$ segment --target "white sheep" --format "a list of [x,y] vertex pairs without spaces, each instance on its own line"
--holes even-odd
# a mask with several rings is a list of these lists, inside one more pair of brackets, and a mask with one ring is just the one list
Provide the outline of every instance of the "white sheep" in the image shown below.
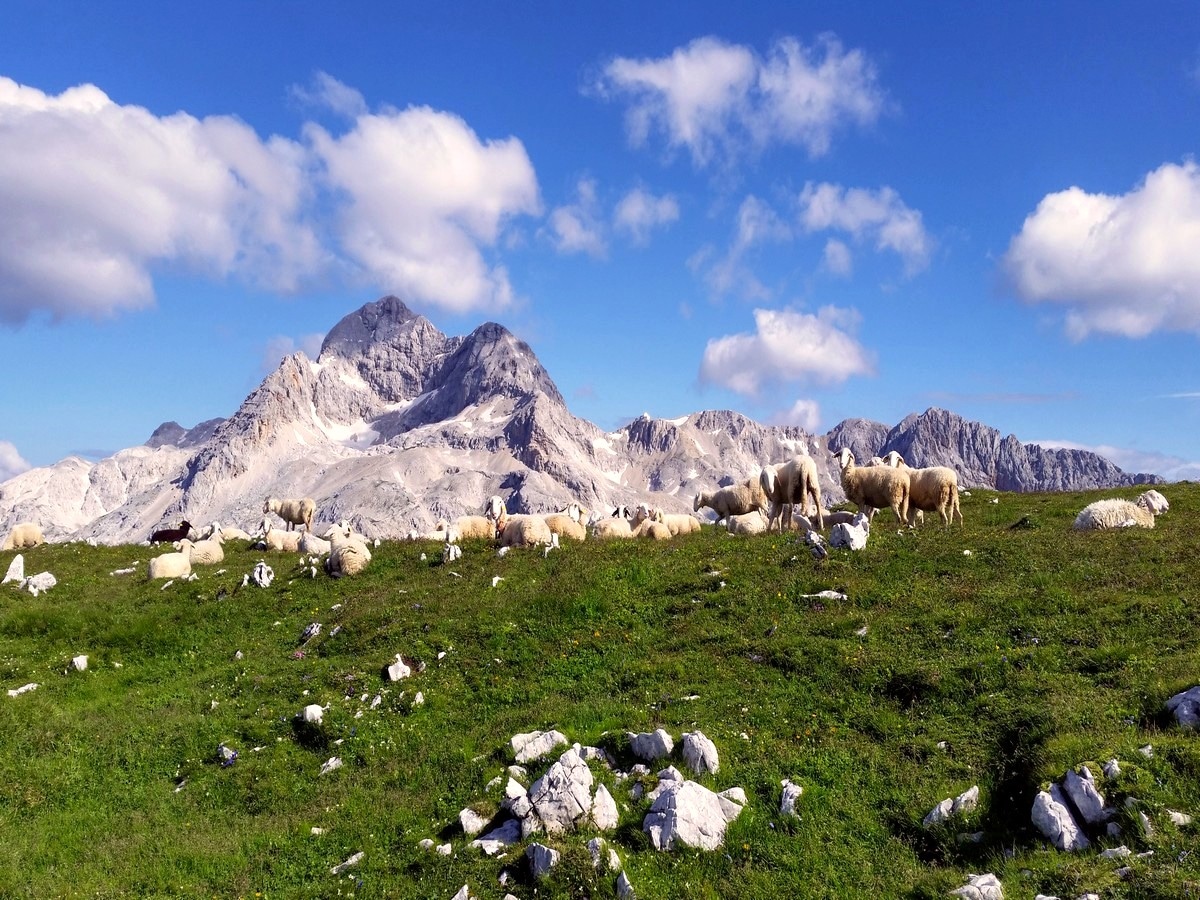
[[622,505],[616,507],[608,517],[597,518],[591,522],[590,531],[593,538],[600,539],[624,539],[632,537],[632,525],[628,508]]
[[325,563],[326,571],[334,578],[355,575],[363,571],[371,559],[371,553],[365,542],[355,535],[347,523],[341,523],[341,527],[329,531],[331,546],[330,554]]
[[496,536],[495,523],[485,516],[475,515],[464,515],[456,518],[449,526],[448,531],[455,536],[455,542],[462,540],[494,540]]
[[282,531],[273,527],[269,520],[263,519],[261,549],[282,552],[299,552],[300,539],[303,533],[296,531]]
[[164,554],[149,560],[147,579],[168,578],[172,579],[185,577],[191,574],[191,553],[192,543],[189,539],[185,538],[178,542],[180,550]]
[[783,464],[764,466],[759,477],[760,486],[770,503],[767,531],[771,530],[771,524],[777,522],[782,533],[785,520],[790,523],[795,503],[799,499],[802,514],[807,515],[809,498],[813,501],[818,531],[824,529],[821,495],[816,464],[808,455],[795,455]]
[[222,545],[223,535],[219,524],[215,523],[212,536],[191,545],[190,554],[191,565],[214,565],[224,561],[224,553]]
[[1158,491],[1152,489],[1146,491],[1138,497],[1136,502],[1148,509],[1157,516],[1169,510],[1169,504],[1165,497]]
[[909,467],[900,454],[894,450],[885,455],[885,465],[907,471],[910,479],[909,510],[909,526],[917,525],[918,511],[938,511],[944,526],[950,526],[956,516],[961,526],[962,517],[959,505],[958,475],[953,469],[943,466],[920,468]]
[[544,516],[547,525],[552,533],[560,537],[583,542],[587,536],[586,528],[570,515],[566,513],[552,513]]
[[716,524],[731,516],[748,514],[756,510],[764,510],[767,506],[767,498],[757,478],[750,478],[745,482],[725,487],[709,492],[700,492],[694,499],[694,512],[709,506],[717,515]]
[[539,515],[525,514],[509,515],[503,507],[496,523],[499,547],[523,547],[553,544],[553,534],[543,517]]
[[330,532],[327,531],[326,537],[320,537],[306,530],[300,536],[298,543],[298,551],[304,554],[319,556],[330,553],[332,548],[332,543],[328,536]]
[[728,516],[726,520],[726,529],[730,534],[747,535],[761,534],[767,532],[768,522],[768,517],[760,508],[748,513]]
[[263,507],[264,514],[273,513],[277,515],[287,523],[287,530],[292,530],[293,526],[305,525],[306,530],[311,531],[315,514],[315,502],[312,498],[282,499],[268,496]]
[[684,513],[680,514],[667,514],[660,508],[655,508],[652,512],[653,519],[667,526],[672,536],[700,532],[701,524],[695,516]]
[[220,530],[224,541],[253,541],[254,537],[239,527],[223,525]]
[[1158,491],[1147,491],[1138,497],[1136,501],[1120,499],[1105,499],[1093,502],[1084,508],[1074,520],[1073,530],[1094,530],[1129,527],[1154,528],[1156,511],[1165,508],[1167,502]]
[[30,522],[23,522],[13,526],[0,549],[2,551],[32,548],[44,543],[44,537],[41,529],[37,524]]
[[906,523],[909,503],[910,481],[908,470],[877,466],[859,467],[855,465],[853,453],[847,448],[842,448],[835,456],[841,470],[841,483],[848,502],[855,504],[861,513],[871,509],[891,508],[901,524]]
[[670,540],[673,535],[666,524],[649,517],[643,520],[631,530],[631,538],[642,538],[659,541]]
[[[852,524],[861,513],[842,510],[834,511],[822,510],[822,521],[825,527],[831,528],[839,524]],[[799,513],[793,513],[792,519],[794,528],[803,532],[812,532],[821,530],[814,526],[808,517]]]

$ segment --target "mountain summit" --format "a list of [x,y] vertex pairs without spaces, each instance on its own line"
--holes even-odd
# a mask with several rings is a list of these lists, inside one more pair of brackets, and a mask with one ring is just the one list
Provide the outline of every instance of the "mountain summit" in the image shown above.
[[394,296],[387,296],[346,315],[329,331],[315,362],[300,352],[284,358],[231,416],[186,429],[171,421],[158,428],[147,443],[92,464],[76,457],[20,475],[0,486],[0,531],[17,520],[35,519],[53,539],[75,538],[114,543],[142,540],[163,521],[220,522],[254,528],[267,495],[315,497],[319,523],[347,519],[367,534],[392,538],[480,508],[488,496],[500,493],[514,510],[558,510],[574,499],[593,509],[645,501],[672,511],[690,511],[694,493],[755,475],[763,463],[807,451],[817,460],[823,492],[831,504],[842,498],[829,450],[849,445],[861,460],[896,448],[913,465],[947,464],[959,471],[964,486],[984,485],[1005,490],[1077,489],[1159,481],[1153,476],[1130,476],[1091,452],[1036,448],[940,409],[910,416],[894,428],[865,420],[846,420],[825,436],[812,436],[798,428],[765,426],[731,411],[705,411],[667,421],[643,416],[608,434],[570,413],[558,389],[530,347],[497,323],[485,323],[466,336],[448,337]]

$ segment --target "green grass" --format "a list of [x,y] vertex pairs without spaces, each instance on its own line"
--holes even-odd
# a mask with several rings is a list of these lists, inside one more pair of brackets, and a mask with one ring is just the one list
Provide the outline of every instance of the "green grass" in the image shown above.
[[[1200,579],[1195,578],[1200,485],[1168,486],[1172,508],[1155,529],[1075,535],[1072,517],[1097,494],[1015,495],[976,491],[963,504],[966,527],[901,533],[883,512],[866,550],[816,563],[792,536],[733,538],[710,530],[665,544],[620,542],[568,546],[550,555],[467,545],[462,559],[443,567],[437,545],[385,543],[361,577],[339,581],[302,577],[291,557],[275,556],[273,586],[238,588],[262,553],[228,550],[225,572],[170,586],[108,573],[161,552],[143,547],[48,546],[25,552],[26,573],[51,570],[60,584],[36,599],[7,585],[0,592],[0,689],[38,681],[37,691],[0,701],[0,897],[271,897],[448,898],[467,882],[474,897],[615,897],[613,877],[592,870],[583,834],[545,841],[564,851],[563,862],[543,885],[528,883],[516,847],[498,862],[470,849],[456,822],[460,808],[495,812],[499,795],[484,788],[509,762],[512,734],[552,728],[627,757],[626,731],[702,729],[719,747],[721,771],[698,779],[714,789],[743,786],[750,804],[728,830],[725,851],[656,853],[640,827],[649,805],[597,767],[622,811],[613,841],[640,898],[943,897],[973,872],[996,872],[1009,899],[1045,894],[1140,898],[1200,895],[1200,828],[1172,826],[1164,809],[1200,814],[1200,735],[1182,731],[1162,713],[1165,699],[1200,682]],[[1119,813],[1126,845],[1155,855],[1126,863],[1054,852],[1029,824],[1033,795],[1072,765],[1121,759],[1122,776],[1101,785],[1113,805],[1135,796],[1156,827],[1144,836],[1131,809]],[[950,827],[928,832],[920,822],[936,803],[977,783],[984,795],[979,810]],[[404,683],[385,685],[380,670],[399,653],[428,667]],[[330,705],[320,732],[298,732],[292,719],[310,702]],[[779,816],[780,780],[803,785],[798,820]],[[313,620],[325,627],[296,659],[299,633]],[[360,849],[363,863],[339,878],[328,869]],[[418,849],[425,837],[454,844],[451,858]],[[215,761],[221,741],[240,753],[229,768]],[[846,593],[844,602],[803,598],[826,588]],[[345,767],[319,777],[320,764],[336,753]],[[88,653],[88,671],[66,673],[69,659]],[[961,843],[955,835],[978,830],[982,843]]]

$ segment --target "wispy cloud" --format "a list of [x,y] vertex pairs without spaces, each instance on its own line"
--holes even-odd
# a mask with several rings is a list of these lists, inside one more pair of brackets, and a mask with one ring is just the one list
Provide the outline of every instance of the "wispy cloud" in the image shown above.
[[790,408],[776,412],[768,418],[769,424],[783,426],[794,425],[798,426],[810,434],[815,433],[820,423],[820,407],[816,401],[808,399],[797,399]]
[[574,202],[554,209],[550,214],[548,223],[551,239],[557,251],[564,254],[584,253],[596,258],[602,258],[608,253],[600,216],[596,181],[590,178],[582,178],[577,182]]
[[1127,473],[1136,474],[1142,473],[1158,475],[1169,481],[1192,480],[1200,479],[1200,460],[1194,461],[1157,451],[1115,447],[1110,445],[1090,445],[1058,439],[1028,441],[1048,449],[1074,449],[1091,451],[1109,460]]
[[858,314],[852,310],[826,306],[814,314],[788,310],[755,309],[755,332],[736,334],[710,340],[704,352],[699,374],[700,383],[720,386],[748,396],[757,396],[765,383],[800,383],[839,384],[853,376],[874,373],[874,357],[852,336],[859,323]]
[[717,296],[735,292],[745,300],[770,300],[770,292],[753,273],[746,257],[761,244],[784,242],[791,239],[792,232],[788,225],[767,203],[752,195],[745,198],[739,207],[735,222],[734,236],[725,254],[714,259],[715,253],[711,248],[706,248],[691,258],[691,267],[701,273],[706,284]]
[[606,65],[596,89],[603,96],[628,98],[626,121],[631,144],[643,146],[653,134],[662,133],[668,149],[687,151],[698,168],[720,161],[726,164],[774,144],[800,146],[815,158],[829,151],[835,132],[853,125],[870,125],[880,116],[886,104],[874,63],[860,50],[846,50],[835,36],[826,34],[807,46],[794,37],[783,37],[772,45],[764,58],[747,46],[728,43],[716,37],[702,37],[674,50],[669,56],[652,59],[615,58]]
[[[804,231],[808,233],[831,230],[848,234],[856,241],[872,243],[878,251],[890,250],[898,254],[903,260],[906,274],[914,274],[928,267],[934,243],[924,228],[921,213],[907,206],[894,189],[887,186],[874,191],[861,188],[847,189],[840,185],[808,182],[799,196],[799,222]],[[842,246],[848,257],[848,249]]]
[[620,232],[627,234],[635,245],[644,245],[648,243],[651,232],[658,228],[666,226],[678,220],[680,213],[678,202],[672,195],[655,196],[643,188],[638,187],[629,191],[618,203],[614,211],[614,227]]
[[1164,163],[1126,194],[1114,196],[1073,187],[1044,197],[1011,242],[1001,263],[1016,295],[1028,304],[1046,303],[1063,307],[1067,336],[1076,341],[1096,333],[1138,338],[1160,331],[1200,332],[1200,209],[1200,167],[1191,159],[1181,164]]
[[5,481],[30,469],[30,464],[22,458],[15,445],[8,441],[0,440],[0,483]]
[[290,89],[290,95],[303,105],[325,109],[350,119],[355,119],[367,113],[368,109],[365,99],[359,91],[346,85],[324,71],[317,71],[309,85],[293,85]]

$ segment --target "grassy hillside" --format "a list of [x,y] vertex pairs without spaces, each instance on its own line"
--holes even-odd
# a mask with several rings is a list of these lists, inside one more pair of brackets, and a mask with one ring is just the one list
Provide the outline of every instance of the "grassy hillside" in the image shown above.
[[[750,799],[720,852],[654,852],[640,826],[649,805],[595,765],[621,807],[621,825],[611,837],[639,898],[944,897],[971,873],[996,872],[1007,896],[1179,897],[1200,891],[1200,825],[1172,825],[1166,809],[1200,815],[1200,734],[1183,731],[1162,713],[1165,699],[1200,682],[1199,486],[1181,483],[1162,490],[1173,506],[1154,529],[1078,535],[1069,529],[1077,510],[1100,494],[1011,495],[977,491],[962,503],[966,528],[900,534],[884,512],[866,550],[816,563],[791,535],[738,539],[711,530],[666,544],[617,542],[498,556],[484,545],[467,545],[462,559],[443,566],[437,545],[385,543],[364,575],[346,580],[301,577],[292,557],[269,558],[277,577],[268,589],[239,585],[263,553],[228,551],[225,572],[163,588],[143,578],[151,548],[58,545],[25,552],[26,574],[50,570],[60,584],[36,599],[7,585],[0,592],[0,689],[38,682],[38,690],[0,701],[0,897],[270,897],[449,898],[466,882],[473,897],[535,896],[519,865],[520,845],[498,861],[469,848],[456,820],[460,809],[495,812],[499,794],[484,787],[511,762],[510,736],[555,727],[573,741],[605,747],[629,767],[627,731],[705,731],[721,753],[721,772],[696,779],[717,790],[741,785]],[[1038,787],[1087,761],[1125,834],[1078,855],[1055,852],[1030,826],[1029,810]],[[538,896],[615,897],[613,877],[592,870],[582,835],[546,841],[565,853]],[[979,784],[980,809],[949,827],[929,832],[920,823],[935,804]],[[405,682],[385,685],[379,672],[398,653],[427,667]],[[779,816],[780,780],[802,784],[798,819]],[[321,731],[298,730],[293,719],[310,702],[329,706]],[[1096,850],[1122,843],[1153,856],[1109,861]],[[1100,764],[1115,756],[1123,769],[1115,782],[1099,778]],[[426,837],[453,844],[451,857],[418,848]],[[359,850],[363,861],[339,878],[329,869]],[[301,651],[298,637],[311,621],[324,627]],[[240,754],[229,767],[216,761],[221,742]],[[76,654],[89,655],[87,672],[65,671]],[[805,598],[824,589],[843,592],[845,601]],[[321,764],[336,754],[345,766],[320,776]],[[959,832],[984,832],[978,844],[958,841]],[[140,575],[110,575],[138,560]],[[1149,835],[1137,824],[1140,810],[1154,823]]]

